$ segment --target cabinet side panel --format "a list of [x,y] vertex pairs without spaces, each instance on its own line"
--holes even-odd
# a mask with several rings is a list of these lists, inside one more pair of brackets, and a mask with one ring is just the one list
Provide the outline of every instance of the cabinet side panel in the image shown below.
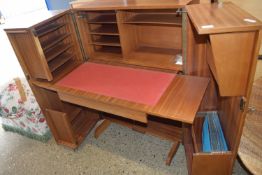
[[23,70],[28,72],[25,74],[29,74],[30,77],[35,78],[48,79],[52,79],[50,72],[48,72],[48,68],[46,63],[42,62],[39,53],[36,51],[38,50],[30,33],[28,32],[26,33],[7,33],[9,39],[15,52],[17,57],[18,57],[20,64],[23,68]]
[[122,11],[117,11],[117,22],[120,35],[120,40],[124,57],[125,58],[129,56],[130,52],[131,52],[137,48],[138,41],[137,36],[137,29],[135,25],[133,25],[123,24],[123,23],[128,16],[129,15],[130,15],[129,13]]
[[[256,66],[257,60],[257,54],[258,56],[261,40],[261,31],[257,31],[256,33],[255,40],[253,44],[253,50],[249,65],[250,71],[248,76],[248,80],[245,84],[243,83],[241,87],[245,89],[244,96],[247,100],[243,110],[240,109],[240,105],[241,97],[222,97],[219,101],[219,114],[220,120],[224,133],[225,136],[229,146],[233,153],[234,158],[236,157],[241,137],[243,131],[243,127],[245,122],[246,113],[248,112],[248,105],[252,87],[253,83]],[[232,167],[233,167],[234,161],[236,159],[232,159],[231,166]]]
[[210,39],[212,48],[213,56],[213,60],[217,70],[212,70],[217,77],[220,95],[223,96],[236,96],[245,95],[246,89],[245,85],[247,84],[249,75],[251,70],[250,70],[252,62],[252,56],[254,49],[255,36],[256,32],[243,32],[239,33],[231,33],[210,35]]
[[201,104],[200,109],[201,110],[215,110],[217,109],[217,105],[218,93],[215,80],[209,68],[207,60],[208,53],[208,49],[207,45],[208,37],[207,35],[198,35],[191,22],[188,17],[187,20],[187,54],[186,63],[185,61],[186,74],[191,75],[204,77],[208,77],[210,78],[210,82],[207,89]]

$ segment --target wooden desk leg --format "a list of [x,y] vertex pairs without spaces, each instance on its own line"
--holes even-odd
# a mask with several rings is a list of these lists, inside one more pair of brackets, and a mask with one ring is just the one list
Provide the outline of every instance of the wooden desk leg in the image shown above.
[[166,165],[170,166],[171,163],[174,156],[178,149],[180,142],[176,141],[175,141],[173,145],[168,154],[166,161]]
[[112,121],[110,121],[106,119],[96,128],[95,133],[94,135],[96,139],[110,126],[111,122]]

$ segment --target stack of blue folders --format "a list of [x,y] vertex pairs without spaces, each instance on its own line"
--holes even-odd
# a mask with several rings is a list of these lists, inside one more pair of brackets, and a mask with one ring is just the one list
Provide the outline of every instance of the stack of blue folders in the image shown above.
[[217,112],[209,112],[205,117],[204,124],[203,122],[202,138],[203,152],[215,152],[228,151],[228,148],[225,139],[220,123]]

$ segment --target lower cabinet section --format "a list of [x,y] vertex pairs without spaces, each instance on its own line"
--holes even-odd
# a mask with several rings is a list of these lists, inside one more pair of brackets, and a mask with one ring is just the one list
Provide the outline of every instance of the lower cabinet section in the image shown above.
[[233,155],[231,151],[221,152],[209,152],[211,153],[202,152],[202,129],[204,118],[205,117],[196,117],[195,121],[193,125],[183,125],[183,131],[184,137],[183,139],[186,156],[188,169],[188,174],[191,175],[227,175],[231,174]]
[[87,109],[83,109],[79,107],[69,107],[71,108],[67,108],[64,110],[69,112],[67,112],[54,110],[50,109],[46,109],[46,116],[50,129],[51,129],[55,139],[58,144],[60,144],[73,148],[73,149],[79,146],[84,139],[87,134],[89,133],[99,120],[100,119],[99,114],[98,112],[93,110]]

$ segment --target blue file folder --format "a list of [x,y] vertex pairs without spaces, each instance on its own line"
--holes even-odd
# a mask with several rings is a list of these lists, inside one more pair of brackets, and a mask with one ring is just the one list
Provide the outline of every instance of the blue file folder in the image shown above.
[[220,123],[217,112],[211,112],[213,113],[208,113],[205,117],[205,119],[203,125],[202,134],[202,138],[203,152],[215,152],[228,151],[228,148],[225,139]]

